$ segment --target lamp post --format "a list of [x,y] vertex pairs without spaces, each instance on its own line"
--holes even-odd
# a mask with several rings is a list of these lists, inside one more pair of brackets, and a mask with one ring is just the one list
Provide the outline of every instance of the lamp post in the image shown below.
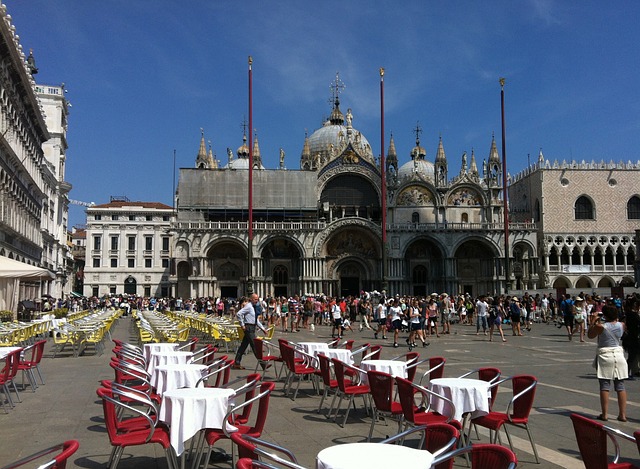
[[509,221],[508,206],[508,189],[507,185],[506,154],[506,135],[505,118],[504,91],[505,79],[500,77],[499,81],[501,88],[501,111],[502,133],[502,151],[503,195],[504,227],[504,238],[505,250],[504,254],[505,270],[505,294],[509,292],[510,280],[509,246],[509,229],[508,225]]

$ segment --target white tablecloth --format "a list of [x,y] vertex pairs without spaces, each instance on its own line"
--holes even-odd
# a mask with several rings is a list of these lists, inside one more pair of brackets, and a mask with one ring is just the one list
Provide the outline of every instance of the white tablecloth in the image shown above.
[[367,443],[342,444],[323,449],[316,457],[316,469],[387,469],[395,467],[408,467],[416,469],[429,469],[434,458],[430,452],[393,444]]
[[207,368],[207,365],[193,364],[187,364],[183,365],[160,365],[155,368],[154,372],[151,376],[151,385],[155,388],[157,393],[162,395],[169,390],[180,388],[194,388],[201,377]]
[[[490,383],[478,379],[462,378],[439,378],[430,381],[430,389],[435,392],[448,398],[455,404],[456,412],[453,418],[461,422],[464,414],[468,414],[469,418],[474,418],[488,414],[489,410]],[[449,411],[449,406],[440,399],[434,398],[432,401],[432,410],[445,414]]]
[[322,353],[330,359],[335,358],[345,363],[349,364],[353,364],[354,362],[353,358],[351,354],[351,350],[343,349],[333,349],[329,348],[325,350],[317,350],[313,353],[316,357],[319,353]]
[[18,350],[22,348],[20,347],[16,347],[10,346],[8,347],[0,347],[0,359],[3,359],[12,352]]
[[[230,405],[233,401],[234,389],[212,388],[185,388],[167,391],[163,396],[158,418],[169,425],[170,431],[170,443],[179,456],[184,450],[184,443],[200,430],[205,428],[220,429]],[[234,427],[228,426],[227,428],[233,431]]]
[[303,351],[310,355],[316,355],[316,351],[325,351],[329,350],[329,345],[324,342],[301,342],[297,344]]
[[170,352],[175,351],[179,344],[177,343],[172,343],[163,342],[159,343],[148,343],[143,345],[143,351],[145,359],[149,362],[152,353]]
[[171,351],[169,352],[161,350],[162,351],[152,352],[147,363],[147,371],[153,376],[155,368],[160,365],[177,364],[188,364],[191,360],[193,356],[193,353],[185,351]]
[[[396,377],[407,378],[407,367],[406,362],[398,360],[363,360],[360,364],[360,368],[366,371],[372,370],[384,372]],[[363,378],[363,383],[368,385],[368,379],[366,375]]]

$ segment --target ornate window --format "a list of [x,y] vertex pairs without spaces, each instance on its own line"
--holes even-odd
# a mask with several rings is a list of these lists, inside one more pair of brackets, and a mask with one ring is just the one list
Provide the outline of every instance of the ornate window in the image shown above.
[[640,219],[640,197],[636,196],[632,196],[628,202],[627,207],[627,215],[628,219]]
[[412,215],[412,223],[416,224],[420,223],[420,217],[418,212],[413,212]]
[[273,285],[286,285],[288,282],[288,270],[285,266],[281,265],[277,265],[273,271]]
[[592,201],[588,197],[584,196],[580,196],[576,201],[575,206],[575,220],[590,220],[594,219],[594,209]]

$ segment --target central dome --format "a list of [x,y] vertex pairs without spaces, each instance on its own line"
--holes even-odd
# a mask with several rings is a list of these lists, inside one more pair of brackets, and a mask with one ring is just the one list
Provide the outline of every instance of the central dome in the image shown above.
[[314,163],[314,167],[318,169],[342,154],[342,153],[349,143],[359,155],[371,163],[375,164],[371,146],[365,136],[359,131],[353,128],[351,124],[353,118],[350,108],[347,112],[346,123],[343,115],[339,108],[339,102],[336,100],[334,108],[329,119],[325,122],[323,126],[311,134],[307,139],[308,147],[304,150],[309,152],[308,155]]

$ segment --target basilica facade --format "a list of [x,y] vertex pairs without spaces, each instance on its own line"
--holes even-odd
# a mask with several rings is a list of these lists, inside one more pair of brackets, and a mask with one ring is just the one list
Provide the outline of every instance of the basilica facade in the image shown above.
[[337,94],[328,120],[301,142],[300,170],[286,169],[282,150],[278,169],[264,169],[257,136],[253,144],[253,240],[249,246],[248,211],[249,150],[246,137],[235,153],[228,149],[226,165],[216,161],[206,148],[203,135],[194,168],[181,168],[176,196],[176,219],[171,224],[174,265],[170,276],[177,297],[212,296],[236,297],[247,293],[247,280],[259,295],[322,294],[340,296],[385,288],[388,294],[426,295],[435,292],[478,294],[500,292],[507,288],[538,288],[540,281],[537,234],[533,220],[509,223],[509,254],[522,253],[506,284],[502,164],[495,140],[489,141],[479,169],[474,151],[459,158],[453,171],[440,138],[433,162],[429,159],[416,131],[416,144],[409,155],[397,155],[392,136],[386,155],[386,246],[382,242],[382,169],[366,137],[354,127],[351,109],[343,114]]

